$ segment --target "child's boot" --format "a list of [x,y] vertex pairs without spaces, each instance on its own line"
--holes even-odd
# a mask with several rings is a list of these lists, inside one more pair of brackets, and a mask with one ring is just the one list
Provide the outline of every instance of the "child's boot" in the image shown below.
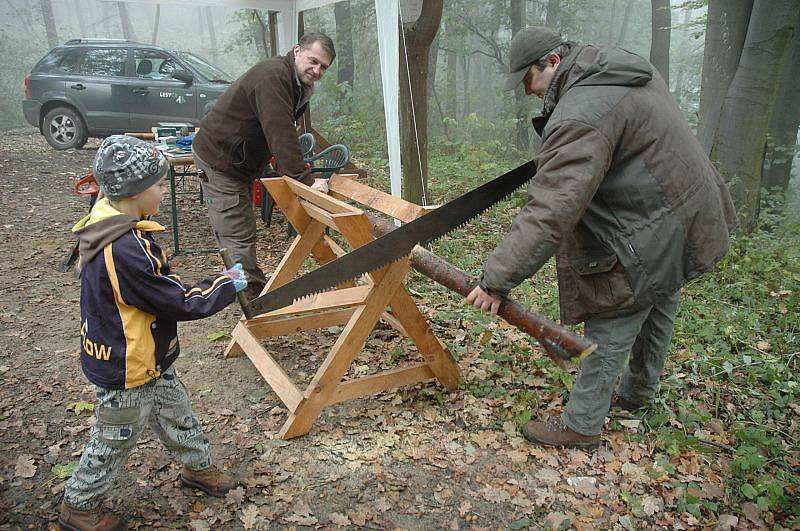
[[190,486],[199,489],[212,496],[219,497],[224,497],[229,491],[235,487],[237,483],[232,476],[223,472],[213,465],[211,467],[198,471],[192,470],[185,466],[181,474],[181,480],[184,485]]
[[62,501],[58,522],[61,528],[71,531],[114,531],[127,529],[127,523],[124,519],[112,513],[104,512],[99,506],[93,509],[85,510],[79,510],[68,505],[66,501]]

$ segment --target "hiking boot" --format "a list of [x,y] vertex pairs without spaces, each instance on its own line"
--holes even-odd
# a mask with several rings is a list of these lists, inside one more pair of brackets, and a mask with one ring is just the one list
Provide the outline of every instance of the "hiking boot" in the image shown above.
[[192,470],[184,466],[180,478],[183,484],[189,486],[199,489],[212,496],[219,497],[223,497],[238,484],[232,476],[223,472],[214,466],[202,470],[196,471]]
[[549,418],[547,422],[530,421],[525,424],[523,428],[523,434],[525,438],[534,443],[560,447],[592,448],[598,446],[600,439],[600,435],[588,436],[576,432],[564,425],[562,417],[560,415]]
[[643,404],[637,401],[627,399],[619,395],[615,394],[612,399],[611,404],[611,408],[619,408],[627,411],[632,413],[642,409],[646,407],[646,404]]
[[62,501],[58,522],[61,528],[71,531],[110,531],[123,530],[127,529],[127,522],[122,518],[112,513],[105,512],[99,507],[88,510],[79,510],[68,505],[66,501]]

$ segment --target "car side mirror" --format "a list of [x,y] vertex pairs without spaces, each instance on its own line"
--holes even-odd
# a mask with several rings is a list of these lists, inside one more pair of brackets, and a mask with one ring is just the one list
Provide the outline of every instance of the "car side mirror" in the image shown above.
[[191,84],[194,79],[194,75],[187,70],[183,69],[176,69],[171,73],[171,77],[180,81],[182,81],[187,84]]

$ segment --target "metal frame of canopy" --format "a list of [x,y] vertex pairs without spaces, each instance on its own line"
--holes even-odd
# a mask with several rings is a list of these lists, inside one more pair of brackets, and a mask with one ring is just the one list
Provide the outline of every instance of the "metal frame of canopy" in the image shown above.
[[[399,32],[400,0],[375,0],[376,19],[382,84],[391,187],[392,195],[401,196],[402,184],[402,176],[400,156],[399,105]],[[182,4],[196,6],[208,6],[262,9],[277,13],[276,27],[278,36],[277,43],[279,53],[287,53],[298,39],[298,20],[301,12],[333,3],[337,0],[169,0],[169,5]],[[163,0],[105,0],[152,4],[167,3]]]

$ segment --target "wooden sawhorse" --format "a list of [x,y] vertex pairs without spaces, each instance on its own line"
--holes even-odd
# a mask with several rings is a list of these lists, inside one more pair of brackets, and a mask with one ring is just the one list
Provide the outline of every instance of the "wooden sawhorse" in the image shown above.
[[[433,333],[404,285],[409,266],[407,257],[363,276],[360,284],[355,283],[298,301],[288,307],[255,316],[251,319],[241,318],[234,329],[224,356],[246,354],[289,411],[289,416],[279,434],[284,440],[306,434],[326,406],[336,403],[436,378],[448,390],[456,389],[460,380],[458,366],[449,352]],[[262,180],[277,205],[296,229],[298,234],[264,288],[264,293],[287,283],[295,277],[306,258],[312,254],[319,263],[325,263],[346,252],[325,233],[326,226],[338,231],[353,249],[373,240],[372,225],[365,211],[344,201],[356,202],[403,221],[408,222],[425,213],[424,208],[352,180],[355,175],[334,175],[330,181],[330,195],[320,193],[292,179],[276,178]],[[306,389],[300,389],[261,343],[261,339],[343,324],[342,332]],[[346,381],[343,378],[380,318],[411,339],[422,356],[424,362]]]

